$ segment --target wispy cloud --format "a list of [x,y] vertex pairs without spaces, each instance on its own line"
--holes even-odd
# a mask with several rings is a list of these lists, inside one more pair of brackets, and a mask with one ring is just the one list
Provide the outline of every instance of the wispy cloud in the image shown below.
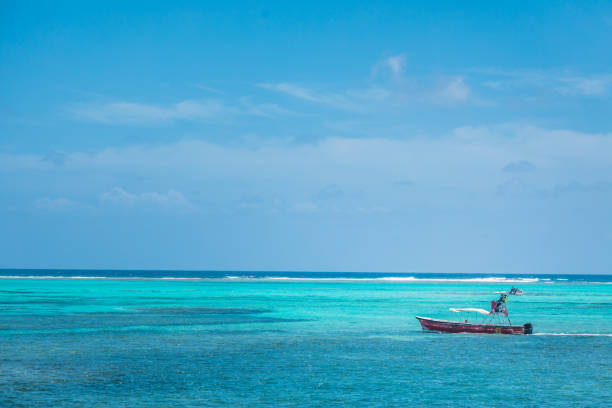
[[591,183],[583,183],[576,181],[572,181],[572,182],[565,184],[558,185],[554,186],[550,193],[554,194],[581,193],[612,193],[612,182],[602,181]]
[[169,210],[191,211],[197,207],[181,193],[175,190],[169,190],[165,193],[151,192],[146,192],[138,194],[128,192],[122,188],[116,187],[109,191],[101,194],[100,197],[101,202],[110,204],[125,208],[135,209],[150,208]]
[[166,105],[138,103],[121,101],[122,102],[76,104],[69,107],[68,110],[73,117],[78,120],[113,125],[140,125],[169,123],[177,121],[205,121],[215,119],[220,119],[237,115],[250,115],[271,118],[292,113],[290,111],[272,103],[259,104],[251,102],[249,98],[241,98],[232,104],[219,99],[193,100],[185,100],[177,103]]
[[219,95],[225,95],[226,93],[218,89],[201,84],[195,84],[194,86],[197,88],[206,92],[208,92]]
[[[408,77],[405,71],[406,57],[403,53],[384,58],[373,66],[374,77],[360,87],[355,87],[346,89],[324,90],[289,82],[261,83],[258,87],[323,107],[356,112],[373,112],[381,109],[383,102],[388,109],[399,105],[428,103],[433,104],[456,104],[468,102],[473,99],[473,92],[465,76],[457,75],[441,78],[428,78],[418,81]],[[238,115],[247,115],[274,118],[295,113],[277,103],[271,102],[254,102],[251,97],[230,98],[224,92],[202,85],[195,85],[200,89],[218,95],[213,98],[199,99],[189,99],[169,104],[126,101],[79,103],[68,106],[67,111],[75,120],[112,125],[145,125],[166,124],[181,121],[206,121],[222,119]],[[568,85],[574,82],[585,91],[596,92],[599,83],[579,83],[575,78],[567,81]]]
[[403,104],[408,103],[459,104],[473,100],[473,92],[464,75],[454,75],[443,77],[432,75],[410,75],[406,70],[406,54],[397,54],[378,61],[372,68],[373,77],[383,81],[384,85],[379,85],[378,88],[384,88],[391,97],[387,99]]
[[484,86],[501,91],[513,88],[540,89],[546,89],[565,96],[598,96],[607,94],[612,87],[612,74],[608,73],[592,74],[582,74],[564,70],[518,70],[512,71],[508,70],[488,69],[473,71],[488,77],[483,83]]
[[556,87],[556,89],[559,93],[566,94],[575,94],[589,96],[602,95],[607,93],[612,86],[612,75],[601,75],[599,76],[577,76],[563,77],[559,78],[560,86]]
[[410,187],[414,186],[414,182],[412,180],[406,179],[399,179],[401,180],[397,180],[393,183],[395,186],[402,187]]
[[519,160],[521,161],[516,161],[509,163],[503,167],[502,171],[507,172],[528,172],[532,171],[536,168],[535,167],[530,161],[524,160]]
[[402,54],[393,55],[385,58],[376,63],[372,68],[372,74],[375,76],[385,73],[389,74],[395,78],[401,77],[404,73],[406,64],[406,55],[402,53]]
[[462,76],[457,76],[444,81],[443,81],[438,90],[434,92],[433,97],[437,102],[448,103],[458,103],[467,101],[471,96],[472,92],[470,87],[466,83]]
[[315,95],[312,91],[294,84],[288,83],[263,83],[259,85],[260,87],[282,93],[301,99],[312,102],[319,103],[325,102],[326,98],[321,96]]
[[340,92],[317,92],[305,87],[289,83],[269,83],[259,84],[259,87],[287,95],[307,102],[337,109],[359,112],[371,112],[380,110],[382,102],[390,109],[395,107],[421,103],[434,104],[455,104],[464,103],[472,100],[472,91],[463,76],[454,76],[449,78],[439,79],[436,85],[415,87],[408,87],[398,78],[397,83],[388,83],[374,84],[367,87],[355,89],[347,89]]
[[317,204],[310,202],[300,202],[294,204],[289,208],[289,212],[302,213],[314,213],[319,211],[319,208]]
[[277,104],[273,103],[254,103],[250,98],[244,97],[239,99],[240,107],[241,112],[245,114],[262,117],[269,118],[275,118],[280,116],[291,115],[296,115],[296,113],[289,110]]
[[330,200],[337,199],[343,197],[345,193],[341,187],[336,184],[329,184],[317,192],[314,197],[318,200]]
[[334,93],[316,92],[310,89],[295,84],[283,82],[284,83],[263,83],[258,85],[259,87],[273,91],[291,96],[298,99],[317,104],[325,105],[333,108],[351,110],[359,110],[363,107],[353,99],[342,93]]
[[45,197],[34,200],[34,207],[39,210],[56,211],[65,211],[78,209],[84,207],[81,203],[78,202],[65,197]]
[[590,183],[585,183],[576,181],[572,181],[568,183],[556,184],[551,187],[543,186],[541,187],[525,182],[519,178],[512,178],[497,186],[497,195],[504,197],[524,197],[542,199],[558,198],[563,196],[572,195],[609,195],[612,191],[612,182],[604,181],[598,181]]
[[43,157],[42,156],[41,161],[44,162],[51,163],[55,165],[60,166],[64,164],[66,160],[67,155],[63,152],[57,151],[53,151],[48,153]]
[[217,100],[204,100],[200,101],[187,100],[166,106],[122,101],[102,104],[78,104],[69,108],[70,113],[77,119],[87,121],[108,124],[142,124],[171,122],[179,120],[201,120],[236,113],[237,109]]

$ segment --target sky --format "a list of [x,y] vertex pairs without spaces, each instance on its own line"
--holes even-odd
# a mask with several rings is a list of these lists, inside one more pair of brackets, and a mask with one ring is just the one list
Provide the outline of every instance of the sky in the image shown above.
[[166,269],[492,273],[612,273],[612,2],[498,1],[266,2],[262,1],[194,2],[43,2],[3,1],[0,5],[0,268]]

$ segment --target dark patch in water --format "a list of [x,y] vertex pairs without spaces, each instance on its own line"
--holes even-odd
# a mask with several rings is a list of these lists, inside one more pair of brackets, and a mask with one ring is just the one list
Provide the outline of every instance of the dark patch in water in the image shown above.
[[25,290],[0,290],[0,293],[19,294],[30,294],[35,293],[37,292]]
[[55,297],[33,298],[22,299],[16,300],[4,299],[0,301],[0,305],[20,305],[39,304],[43,305],[47,304],[64,305],[69,305],[71,306],[77,304],[82,305],[89,304],[93,304],[102,300],[95,298],[91,297],[86,299],[74,297],[61,296],[63,297]]
[[132,310],[141,313],[180,315],[208,314],[217,315],[235,315],[258,314],[270,312],[272,310],[266,309],[257,309],[235,308],[220,308],[198,307],[139,307]]
[[[299,322],[303,319],[289,319],[258,315],[266,311],[255,309],[238,309],[226,308],[222,309],[200,308],[186,308],[187,312],[179,308],[152,308],[153,312],[147,308],[146,312],[136,313],[88,313],[65,315],[22,315],[0,316],[0,330],[45,330],[68,329],[93,329],[139,327],[189,326],[206,325],[217,325],[257,323]],[[178,313],[175,309],[181,310]]]

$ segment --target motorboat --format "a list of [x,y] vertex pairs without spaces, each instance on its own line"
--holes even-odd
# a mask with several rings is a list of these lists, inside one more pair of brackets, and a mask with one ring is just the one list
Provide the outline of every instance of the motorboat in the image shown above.
[[498,300],[492,300],[490,310],[478,308],[449,308],[450,311],[461,315],[461,320],[453,321],[416,316],[423,330],[429,331],[455,333],[503,334],[533,334],[533,327],[531,323],[526,323],[522,325],[512,325],[508,314],[507,303],[509,295],[519,296],[523,294],[521,290],[513,287],[509,292],[496,292],[502,294]]

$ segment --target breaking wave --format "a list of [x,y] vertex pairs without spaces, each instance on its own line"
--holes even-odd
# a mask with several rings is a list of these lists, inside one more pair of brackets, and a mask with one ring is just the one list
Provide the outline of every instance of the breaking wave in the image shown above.
[[407,277],[344,277],[301,277],[279,276],[263,276],[259,277],[251,276],[198,277],[160,277],[132,276],[128,277],[112,276],[80,276],[58,275],[0,275],[0,279],[14,279],[61,280],[65,279],[74,280],[151,280],[174,281],[208,281],[212,280],[245,281],[255,280],[262,281],[328,282],[411,282],[458,283],[462,282],[471,283],[533,283],[541,280],[538,278],[513,278],[495,277],[473,278],[419,278],[411,276]]

